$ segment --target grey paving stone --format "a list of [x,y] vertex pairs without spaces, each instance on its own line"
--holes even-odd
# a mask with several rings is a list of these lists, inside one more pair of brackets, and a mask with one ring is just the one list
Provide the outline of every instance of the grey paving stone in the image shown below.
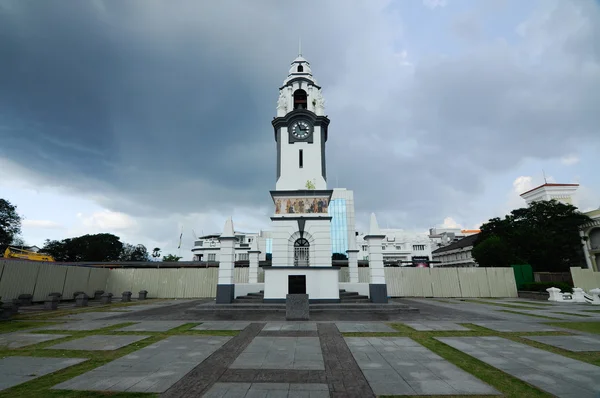
[[519,379],[527,382],[545,391],[558,397],[570,397],[575,395],[579,397],[596,397],[600,389],[600,367],[579,361],[499,337],[486,336],[484,337],[454,337],[436,338],[438,340],[470,355]]
[[524,338],[542,343],[567,350],[576,352],[587,351],[600,351],[600,338],[589,336],[571,335],[573,336],[523,336]]
[[93,320],[91,321],[84,321],[68,322],[61,324],[44,327],[40,328],[36,328],[35,330],[56,330],[79,331],[86,331],[95,330],[127,322],[128,321],[106,320]]
[[[53,389],[79,390],[99,390],[161,393],[165,391],[224,344],[232,338],[227,336],[172,336],[165,339],[67,381],[54,386]],[[119,336],[123,337],[139,337],[137,336]]]
[[344,333],[349,332],[398,332],[397,330],[388,325],[384,323],[379,322],[367,322],[363,323],[349,322],[336,322],[336,325],[340,332]]
[[140,321],[139,323],[115,330],[117,331],[140,332],[148,331],[155,332],[162,332],[167,331],[185,324],[189,322],[183,321]]
[[255,338],[241,354],[237,358],[230,367],[232,369],[292,369],[315,370],[324,370],[324,364],[319,339],[318,337],[262,337],[260,336]]
[[0,358],[0,391],[34,379],[70,366],[86,361],[88,359],[78,358],[63,358],[41,357],[26,357],[12,356],[10,357]]
[[31,345],[36,344],[47,341],[54,340],[70,336],[71,335],[59,334],[39,334],[27,333],[15,332],[13,333],[0,334],[0,347],[5,347],[10,349],[14,349]]
[[427,349],[408,337],[345,337],[346,342],[356,361],[363,372],[374,393],[378,395],[429,395],[488,394],[493,395],[500,394],[496,390]]
[[85,350],[88,351],[98,351],[115,350],[146,338],[150,336],[126,335],[92,335],[47,347],[47,349]]
[[316,323],[312,322],[268,322],[262,331],[316,331],[317,327]]
[[210,321],[208,322],[204,322],[190,330],[242,330],[248,326],[251,322],[229,321]]
[[213,387],[203,396],[208,398],[225,397],[244,397],[248,398],[261,397],[287,397],[291,398],[298,397],[321,398],[329,397],[329,390],[327,384],[302,384],[280,383],[220,383],[214,383]]
[[497,331],[502,332],[530,332],[555,331],[558,329],[548,326],[544,325],[540,323],[529,322],[503,321],[485,322],[472,322],[476,325]]
[[452,322],[442,321],[437,322],[433,321],[425,321],[421,322],[405,322],[404,324],[418,331],[469,331],[470,329]]

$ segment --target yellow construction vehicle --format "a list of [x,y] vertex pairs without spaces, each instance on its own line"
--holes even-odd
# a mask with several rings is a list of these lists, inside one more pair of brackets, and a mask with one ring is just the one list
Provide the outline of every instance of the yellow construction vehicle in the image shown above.
[[4,259],[22,259],[27,260],[38,261],[55,262],[54,258],[50,255],[22,249],[11,247],[7,247],[4,253]]

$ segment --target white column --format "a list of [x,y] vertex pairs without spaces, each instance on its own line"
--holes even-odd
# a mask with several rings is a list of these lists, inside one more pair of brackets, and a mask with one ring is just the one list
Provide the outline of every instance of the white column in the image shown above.
[[234,276],[235,238],[232,220],[229,218],[225,224],[224,230],[219,239],[220,243],[219,264],[217,291],[216,303],[220,304],[233,302],[234,296]]
[[370,284],[386,284],[385,278],[382,250],[381,248],[383,239],[385,238],[385,235],[368,235],[363,239],[367,240],[369,257],[370,279]]
[[590,251],[589,240],[586,240],[582,239],[586,236],[583,231],[584,230],[580,230],[579,233],[583,243],[584,256],[586,261],[587,268],[593,270],[593,266],[590,257]]
[[349,243],[349,249],[346,251],[348,256],[349,280],[350,283],[359,283],[358,259],[358,254],[359,250],[357,249],[355,236],[353,240],[352,238]]
[[254,238],[253,242],[251,246],[251,250],[249,252],[249,283],[258,283],[258,276],[259,256],[262,251],[258,250],[257,238]]
[[368,247],[369,259],[370,277],[369,294],[371,302],[378,303],[387,303],[387,288],[385,278],[382,249],[382,242],[385,237],[385,235],[380,232],[374,212],[371,215],[369,234],[363,238],[367,241]]

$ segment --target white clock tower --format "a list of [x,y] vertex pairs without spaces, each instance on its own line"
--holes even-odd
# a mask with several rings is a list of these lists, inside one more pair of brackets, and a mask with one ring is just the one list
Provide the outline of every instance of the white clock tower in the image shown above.
[[275,211],[272,217],[272,267],[265,267],[264,299],[276,301],[285,300],[287,294],[308,294],[311,302],[339,302],[339,268],[332,267],[331,222],[328,207],[333,191],[327,190],[326,175],[325,146],[327,139],[329,120],[324,114],[324,102],[320,87],[313,76],[309,62],[300,54],[292,63],[287,77],[281,87],[277,107],[277,115],[272,121],[277,149],[276,189],[270,192],[275,206]]
[[292,63],[288,76],[280,89],[280,93],[277,105],[277,116],[272,122],[275,133],[275,140],[277,144],[277,175],[276,190],[294,190],[310,188],[321,190],[327,189],[326,176],[325,146],[327,139],[327,131],[330,120],[324,115],[324,100],[321,92],[321,88],[313,77],[310,65],[300,54]]

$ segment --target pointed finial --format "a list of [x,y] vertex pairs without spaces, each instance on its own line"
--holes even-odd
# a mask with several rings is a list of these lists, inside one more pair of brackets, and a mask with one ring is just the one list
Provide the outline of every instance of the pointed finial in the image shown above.
[[224,228],[223,232],[221,236],[222,237],[234,237],[234,231],[232,219],[233,218],[229,217],[226,222]]
[[375,214],[376,213],[371,213],[369,235],[378,235],[381,233],[380,232],[377,220]]
[[298,51],[298,56],[302,56],[301,43],[301,37],[299,37],[299,42],[298,46],[299,44]]
[[545,172],[546,171],[542,170],[543,173],[544,183],[547,184],[547,181],[546,177]]

